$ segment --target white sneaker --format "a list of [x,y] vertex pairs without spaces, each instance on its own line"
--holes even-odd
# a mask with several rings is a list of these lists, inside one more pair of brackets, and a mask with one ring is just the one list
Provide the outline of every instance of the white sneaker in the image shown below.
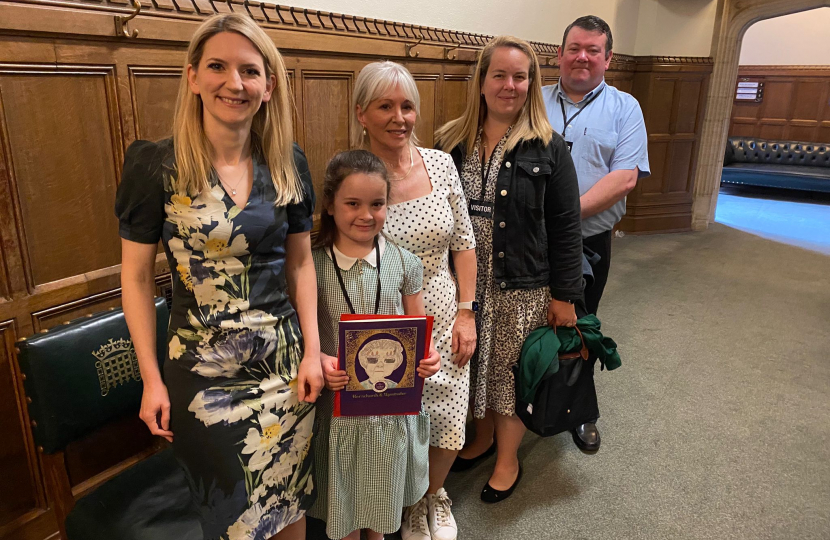
[[404,519],[400,530],[402,540],[431,540],[430,529],[427,518],[429,508],[426,496],[407,509],[404,514]]
[[429,505],[429,517],[428,515],[429,529],[432,540],[456,540],[457,536],[457,525],[451,511],[452,502],[443,487],[435,495],[426,495]]

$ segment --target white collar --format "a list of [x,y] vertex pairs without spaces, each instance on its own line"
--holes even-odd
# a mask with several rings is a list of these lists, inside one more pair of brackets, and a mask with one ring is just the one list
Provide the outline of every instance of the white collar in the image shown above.
[[[334,245],[331,246],[338,266],[341,270],[350,270],[359,259],[344,254]],[[375,253],[375,247],[365,256],[361,258],[366,262],[375,269],[377,261],[377,257]],[[378,238],[378,243],[379,255],[382,258],[384,252],[386,241],[382,233]]]

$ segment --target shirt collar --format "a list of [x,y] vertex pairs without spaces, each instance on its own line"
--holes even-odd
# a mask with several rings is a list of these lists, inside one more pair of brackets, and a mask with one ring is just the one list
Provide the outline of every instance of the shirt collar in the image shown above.
[[[334,245],[331,246],[338,266],[341,270],[350,270],[359,259],[344,254]],[[375,247],[365,256],[361,258],[375,269],[378,261],[375,252]],[[383,235],[379,235],[378,242],[379,255],[382,258],[385,248],[386,241]]]
[[580,102],[576,103],[573,102],[564,91],[562,88],[561,83],[557,83],[557,89],[559,97],[563,100],[569,103],[577,105],[586,101],[592,98],[596,94],[603,89],[606,84],[604,77],[599,84],[592,90],[586,94]]

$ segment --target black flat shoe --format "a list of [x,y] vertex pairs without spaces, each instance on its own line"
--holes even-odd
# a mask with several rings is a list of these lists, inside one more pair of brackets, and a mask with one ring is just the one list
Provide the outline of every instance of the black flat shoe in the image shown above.
[[489,457],[495,453],[496,449],[495,440],[488,449],[480,455],[473,458],[466,459],[459,456],[454,460],[450,470],[453,472],[459,472],[467,470],[471,468],[481,461]]
[[585,423],[572,430],[571,430],[574,443],[584,452],[593,453],[599,450],[601,442],[600,435],[595,423]]
[[522,468],[520,464],[518,474],[516,479],[512,486],[506,490],[501,491],[495,489],[490,486],[489,482],[486,484],[481,493],[481,500],[486,503],[496,503],[507,499],[513,492],[519,483],[522,477]]

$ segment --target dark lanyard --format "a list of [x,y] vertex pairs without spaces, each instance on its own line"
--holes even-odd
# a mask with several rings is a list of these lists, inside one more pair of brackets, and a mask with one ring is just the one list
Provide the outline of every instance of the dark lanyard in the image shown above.
[[495,151],[495,146],[489,159],[486,164],[486,172],[485,169],[485,160],[484,155],[486,154],[486,150],[483,141],[481,145],[482,150],[481,157],[481,173],[482,177],[481,184],[481,190],[480,197],[479,201],[483,202],[485,199],[485,193]]
[[593,102],[597,98],[598,98],[604,89],[604,87],[595,94],[580,108],[569,118],[566,117],[564,102],[564,99],[560,95],[560,105],[563,119],[564,123],[562,133],[563,138],[570,123]]
[[[345,286],[339,266],[332,248],[329,248],[331,258],[340,287],[351,314],[356,314],[356,313]],[[378,241],[376,237],[374,245],[376,253],[377,275],[377,286],[374,313],[376,316],[378,313],[381,295],[380,264],[380,257]]]

